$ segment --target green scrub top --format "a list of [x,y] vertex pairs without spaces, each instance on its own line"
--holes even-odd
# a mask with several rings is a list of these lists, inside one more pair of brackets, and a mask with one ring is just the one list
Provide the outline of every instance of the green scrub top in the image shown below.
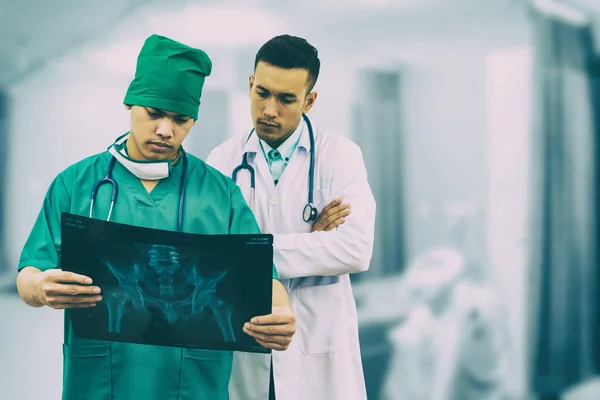
[[[228,385],[232,369],[233,353],[229,351],[215,351],[87,340],[75,336],[69,319],[65,314],[63,354],[64,361],[63,378],[63,400],[171,400],[228,399]],[[90,195],[93,183],[105,176],[111,155],[105,152],[77,162],[59,174],[50,186],[37,219],[22,251],[18,269],[33,266],[43,271],[52,268],[60,268],[61,224],[61,212],[68,212],[89,217]],[[187,188],[183,232],[204,234],[245,234],[260,233],[260,229],[250,209],[233,181],[194,156],[188,154]],[[149,194],[138,179],[117,161],[113,169],[113,179],[117,182],[119,190],[110,221],[132,225],[176,231],[182,163],[178,162],[172,169],[171,176],[160,181]],[[101,185],[94,205],[93,218],[106,219],[109,210],[112,190],[111,185]],[[278,279],[277,272],[273,266],[273,278]]]

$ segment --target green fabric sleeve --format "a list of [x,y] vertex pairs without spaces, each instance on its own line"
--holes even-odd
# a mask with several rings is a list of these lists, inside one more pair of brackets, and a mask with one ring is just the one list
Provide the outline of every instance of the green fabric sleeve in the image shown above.
[[35,267],[43,271],[54,268],[60,268],[61,222],[61,213],[70,211],[70,199],[62,175],[58,175],[51,184],[45,196],[42,207],[37,217],[33,227],[23,247],[18,265],[18,271],[28,266]]
[[[252,211],[244,199],[238,186],[234,186],[231,196],[231,208],[229,234],[245,234],[262,233]],[[275,265],[273,265],[273,279],[279,280],[279,278]]]

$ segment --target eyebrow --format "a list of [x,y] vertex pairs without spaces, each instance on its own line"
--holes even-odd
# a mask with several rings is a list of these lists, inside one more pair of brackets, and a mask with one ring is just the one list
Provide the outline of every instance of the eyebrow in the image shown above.
[[[291,93],[281,93],[280,95],[281,97],[294,98],[294,99],[298,97],[295,94]],[[257,89],[270,93],[270,91],[262,86],[261,85],[257,85]]]
[[182,114],[174,113],[168,113],[161,110],[156,109],[147,107],[143,107],[145,108],[147,112],[155,114],[163,115],[168,116],[174,118],[181,118],[188,119],[191,118],[187,116]]

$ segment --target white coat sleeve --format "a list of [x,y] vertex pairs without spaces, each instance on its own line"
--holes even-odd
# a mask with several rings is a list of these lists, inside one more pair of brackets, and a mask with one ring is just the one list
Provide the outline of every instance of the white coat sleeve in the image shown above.
[[325,161],[332,164],[331,198],[326,201],[325,205],[337,198],[342,198],[344,202],[351,204],[351,213],[337,229],[331,231],[293,234],[274,234],[274,259],[280,278],[288,279],[312,276],[332,276],[363,272],[368,269],[372,257],[375,223],[376,203],[367,180],[367,173],[360,148],[352,142],[344,145],[333,158]]

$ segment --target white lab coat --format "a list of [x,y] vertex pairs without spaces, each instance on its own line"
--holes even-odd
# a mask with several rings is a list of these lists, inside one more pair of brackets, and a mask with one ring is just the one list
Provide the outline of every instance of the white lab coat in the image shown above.
[[[248,163],[255,168],[256,189],[254,213],[263,233],[274,234],[274,262],[283,284],[287,287],[297,324],[297,331],[288,349],[282,352],[273,351],[274,378],[277,400],[366,400],[366,393],[359,344],[356,305],[351,288],[349,274],[367,271],[372,255],[376,204],[367,180],[367,173],[360,148],[344,136],[314,128],[315,148],[314,202],[319,212],[330,202],[339,197],[352,205],[352,213],[336,231],[310,233],[311,223],[303,222],[302,213],[307,202],[310,140],[305,126],[297,148],[276,187],[255,133],[247,142],[249,130],[215,148],[207,158],[207,163],[231,178],[233,169],[241,163],[243,154],[248,151]],[[265,355],[236,352],[230,386],[231,400],[264,400],[268,397],[270,356]],[[237,177],[237,182],[246,200],[250,205],[250,183],[248,171],[242,170]],[[314,285],[318,281],[329,284]]]

